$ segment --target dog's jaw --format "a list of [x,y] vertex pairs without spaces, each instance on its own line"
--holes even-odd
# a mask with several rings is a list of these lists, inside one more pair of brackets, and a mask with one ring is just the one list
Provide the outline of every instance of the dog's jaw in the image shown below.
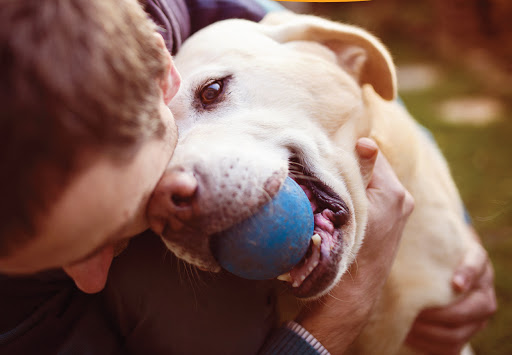
[[293,294],[301,298],[314,298],[328,291],[337,277],[340,265],[343,265],[343,246],[346,242],[350,245],[349,241],[344,240],[344,230],[351,218],[349,209],[343,199],[331,188],[313,174],[312,170],[305,161],[293,156],[290,162],[290,176],[301,186],[309,200],[314,214],[314,231],[308,252],[304,257],[290,272],[280,276],[279,279],[290,283]]
[[[169,169],[183,171],[195,176],[199,186],[193,208],[182,212],[177,205],[167,210],[171,215],[161,214],[165,227],[158,231],[168,248],[179,257],[203,270],[218,272],[220,268],[210,249],[211,236],[250,216],[277,193],[285,178],[289,175],[299,183],[309,197],[315,216],[315,233],[321,237],[317,247],[313,242],[305,258],[290,273],[293,293],[300,298],[316,298],[328,292],[344,272],[354,249],[354,219],[350,194],[343,183],[338,181],[330,174],[326,173],[328,164],[307,149],[307,145],[297,141],[292,144],[297,149],[291,149],[285,145],[263,144],[249,135],[240,133],[238,137],[245,144],[230,146],[224,152],[222,126],[209,125],[204,131],[200,126],[190,131],[180,143]],[[297,154],[302,154],[301,162],[294,161]],[[209,147],[200,148],[206,142]],[[313,165],[320,171],[314,172]],[[342,196],[333,191],[341,191]],[[299,172],[297,166],[303,167]]]

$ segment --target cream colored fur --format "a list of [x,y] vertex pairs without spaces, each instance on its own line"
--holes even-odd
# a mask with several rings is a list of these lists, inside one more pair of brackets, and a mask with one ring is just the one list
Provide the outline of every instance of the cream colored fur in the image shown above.
[[[414,197],[416,207],[407,224],[399,251],[383,294],[369,323],[352,349],[355,354],[394,354],[407,351],[402,343],[416,315],[423,307],[447,304],[454,299],[450,278],[464,253],[475,245],[464,221],[462,203],[442,155],[401,105],[394,101],[396,94],[395,70],[389,53],[379,41],[362,29],[314,17],[283,12],[269,15],[259,24],[238,20],[221,22],[200,31],[186,42],[175,60],[183,79],[182,88],[170,105],[180,130],[180,140],[169,168],[192,171],[201,178],[203,210],[195,217],[206,233],[214,233],[248,216],[272,194],[288,173],[288,159],[292,153],[299,155],[316,176],[328,184],[344,199],[351,213],[349,223],[344,227],[345,247],[336,282],[353,261],[363,240],[367,218],[366,195],[354,150],[356,139],[365,135],[374,138],[404,184]],[[202,240],[197,248],[176,240],[165,242],[177,255],[202,268],[217,271],[219,267]],[[197,89],[209,81],[229,76],[222,101],[207,109],[198,105]]]

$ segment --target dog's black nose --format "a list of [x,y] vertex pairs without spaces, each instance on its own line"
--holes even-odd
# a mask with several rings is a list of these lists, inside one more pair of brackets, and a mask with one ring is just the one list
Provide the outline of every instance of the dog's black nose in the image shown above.
[[148,207],[148,217],[151,229],[157,234],[161,234],[168,223],[170,229],[179,230],[183,222],[191,218],[196,207],[196,202],[198,183],[193,174],[182,171],[170,170],[165,172],[154,191]]

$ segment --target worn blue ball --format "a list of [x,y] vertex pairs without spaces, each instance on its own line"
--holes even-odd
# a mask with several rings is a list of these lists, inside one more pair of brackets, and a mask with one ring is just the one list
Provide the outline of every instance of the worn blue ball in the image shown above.
[[216,236],[213,252],[217,260],[222,267],[232,273],[243,278],[257,280],[271,279],[289,271],[302,259],[308,249],[314,227],[314,218],[310,203],[305,193],[295,181],[288,177],[274,198],[260,209],[257,213]]

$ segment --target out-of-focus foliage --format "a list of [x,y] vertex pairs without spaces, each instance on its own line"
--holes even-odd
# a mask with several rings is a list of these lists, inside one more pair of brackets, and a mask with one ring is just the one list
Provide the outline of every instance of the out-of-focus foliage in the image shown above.
[[391,42],[406,41],[412,48],[416,48],[426,55],[438,57],[467,66],[475,75],[487,77],[486,85],[491,86],[512,98],[512,1],[508,0],[423,0],[419,1],[403,0],[372,0],[367,2],[339,3],[308,3],[301,6],[300,10],[359,25],[375,33],[386,43]]

